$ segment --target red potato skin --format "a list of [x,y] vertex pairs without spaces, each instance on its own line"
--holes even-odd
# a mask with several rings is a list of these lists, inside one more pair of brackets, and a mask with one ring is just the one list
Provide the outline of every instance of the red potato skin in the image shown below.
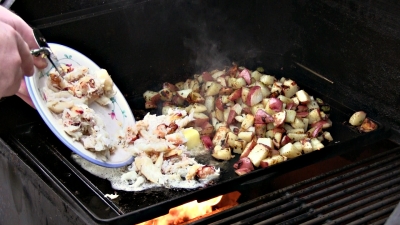
[[260,167],[263,168],[269,167],[269,166],[268,162],[262,161],[260,163]]
[[[158,103],[159,99],[160,101],[161,95],[157,92],[155,92],[153,96],[149,99],[147,99],[147,101],[155,103]],[[146,98],[145,99],[146,101]]]
[[321,128],[324,124],[328,123],[328,122],[324,120],[321,120],[317,122],[312,124],[311,125],[312,128],[317,126],[321,126]]
[[266,124],[274,121],[273,117],[264,111],[265,110],[260,109],[258,110],[257,111],[255,117],[255,124]]
[[214,80],[210,73],[206,72],[203,72],[202,76],[204,81],[207,81],[205,82],[210,81],[214,81]]
[[280,146],[282,147],[287,144],[291,142],[292,140],[286,135],[284,135],[281,141],[281,145]]
[[156,103],[152,101],[147,101],[149,102],[145,102],[145,109],[153,109],[157,108],[157,104]]
[[201,138],[201,140],[205,148],[209,150],[212,150],[214,147],[211,139],[210,136],[204,135],[202,135]]
[[278,112],[282,111],[283,106],[283,102],[277,98],[270,98],[269,104],[269,108],[276,112]]
[[179,90],[180,89],[176,87],[176,85],[166,82],[164,83],[163,84],[163,88],[166,89],[170,90],[170,91],[174,92]]
[[209,122],[209,118],[195,118],[194,122],[195,124],[195,126],[200,127],[204,126],[203,125],[208,123]]
[[231,109],[229,112],[228,118],[226,122],[229,126],[231,124],[233,123],[235,119],[236,113],[235,111]]
[[257,143],[254,139],[249,143],[251,143],[249,147],[250,148],[245,148],[242,153],[240,157],[241,158],[248,157],[248,156],[253,148],[257,145]]
[[311,134],[312,139],[313,138],[317,137],[322,130],[322,128],[323,124],[321,123],[317,123],[319,122],[315,123],[318,124],[312,128],[315,128]]
[[243,113],[247,114],[251,114],[251,108],[248,107],[244,107],[242,110]]
[[223,105],[222,100],[220,96],[218,96],[217,98],[216,96],[215,103],[215,107],[220,110],[223,111],[224,109],[224,103]]
[[303,118],[307,117],[309,113],[310,112],[296,112],[296,117]]
[[282,127],[275,127],[273,130],[274,133],[284,133],[287,131]]
[[252,106],[258,103],[260,101],[256,102],[253,102],[253,98],[255,97],[258,92],[260,92],[260,94],[262,94],[261,91],[261,87],[257,86],[253,86],[249,91],[249,92],[246,99],[246,103],[248,106]]
[[236,75],[238,71],[238,67],[235,63],[233,66],[228,69],[230,70],[228,70],[226,75],[230,76],[231,77],[236,77]]
[[[221,91],[220,89],[219,95],[228,95],[232,94],[234,90],[231,88],[227,87],[223,87],[222,89],[221,87]],[[228,99],[230,100],[229,97]]]
[[298,105],[297,108],[297,112],[308,112],[308,107],[304,105]]
[[238,159],[240,160],[233,165],[233,166],[236,170],[234,171],[240,176],[246,174],[254,170],[254,167],[251,161],[248,157],[243,157],[245,158]]
[[211,123],[207,122],[205,123],[201,126],[202,130],[200,132],[201,135],[206,135],[211,137],[213,135],[214,131],[214,127]]
[[[285,119],[286,116],[285,111],[281,111],[283,112],[279,112],[273,115],[274,121],[274,123],[275,127],[279,127],[280,126],[284,123]],[[283,116],[279,116],[283,114],[284,114]]]
[[234,101],[241,97],[242,93],[242,88],[240,88],[238,89],[233,92],[232,93],[228,98],[230,101]]
[[247,85],[251,84],[251,76],[250,72],[246,69],[245,69],[241,71],[238,77],[240,77],[244,78],[247,84]]

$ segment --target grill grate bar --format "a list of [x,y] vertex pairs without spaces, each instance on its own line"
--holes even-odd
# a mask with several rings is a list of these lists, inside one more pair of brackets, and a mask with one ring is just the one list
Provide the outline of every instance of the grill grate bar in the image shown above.
[[[248,217],[243,221],[249,222],[250,224],[268,217],[267,223],[275,223],[289,217],[289,216],[297,214],[305,210],[303,207],[297,207],[303,204],[303,201],[314,199],[320,196],[327,196],[323,200],[318,200],[315,204],[319,204],[337,197],[348,194],[349,190],[343,190],[347,186],[377,175],[382,175],[378,178],[382,180],[390,178],[399,173],[399,170],[393,169],[400,165],[400,160],[399,162],[393,163],[381,168],[373,170],[365,174],[360,175],[354,171],[349,172],[349,173],[334,177],[328,180],[291,194],[289,193],[285,196],[263,204],[252,209],[246,210],[245,213],[249,213],[253,217]],[[375,183],[375,181],[369,181],[351,188],[350,190],[355,189],[360,189],[368,185]],[[328,192],[340,189],[343,191],[331,196],[328,196]],[[310,192],[315,192],[307,196],[301,198],[301,201],[296,199],[305,193],[309,193]],[[364,167],[356,171],[360,172],[364,172]],[[354,177],[355,178],[343,182],[344,178],[348,179]],[[291,211],[286,211],[291,208],[295,208]],[[329,188],[322,189],[327,186]],[[285,213],[278,213],[283,212]]]
[[[400,183],[400,177],[394,180],[390,180],[384,183],[356,193],[333,203],[327,204],[322,207],[317,209],[313,209],[315,206],[326,203],[333,199],[352,193],[369,185],[377,182],[375,179],[367,182],[361,183],[348,189],[343,190],[310,203],[306,204],[301,204],[301,206],[292,210],[281,213],[273,212],[275,213],[261,213],[245,220],[247,222],[253,223],[259,221],[265,218],[269,218],[259,223],[260,224],[274,224],[287,218],[291,218],[292,216],[308,210],[308,212],[293,218],[284,222],[291,224],[297,224],[307,218],[323,212],[330,209],[344,204],[348,202],[353,201],[359,198],[378,191],[391,186],[397,183]],[[388,178],[392,177],[396,173],[391,173],[384,177]],[[308,199],[302,198],[299,200],[295,200],[301,203]]]
[[385,215],[385,214],[389,214],[393,211],[396,206],[396,204],[394,204],[392,205],[387,207],[380,210],[376,212],[365,215],[366,213],[364,212],[360,215],[363,217],[359,219],[351,222],[346,224],[348,225],[352,225],[363,224],[374,219],[376,219]]
[[[319,224],[324,221],[325,221],[331,217],[333,217],[352,210],[358,207],[383,198],[394,193],[399,192],[400,192],[400,186],[397,186],[390,189],[383,191],[378,194],[374,195],[351,204],[345,206],[340,209],[331,212],[313,219],[304,223],[302,223],[302,225],[306,225]],[[398,201],[400,199],[400,195],[398,193],[397,195],[381,201],[377,203],[380,206],[384,206],[389,203],[394,201]],[[337,205],[342,205],[347,201],[339,201],[334,203]]]
[[[335,205],[331,202],[339,198],[348,197],[347,202],[354,202],[365,197],[369,200],[370,196],[362,189],[369,189],[374,186],[375,193],[368,194],[373,195],[376,193],[381,193],[384,187],[399,186],[400,182],[399,178],[391,179],[394,177],[399,177],[400,153],[400,147],[396,147],[351,164],[311,178],[273,192],[264,195],[217,214],[213,217],[199,220],[194,224],[203,224],[208,220],[207,224],[249,224],[254,224],[261,221],[266,218],[271,220],[271,216],[278,217],[277,221],[283,222],[285,224],[298,224],[308,219],[313,219],[323,210],[316,208],[326,205],[325,211],[329,212],[345,205],[345,200]],[[382,212],[379,210],[366,214],[372,218],[390,210],[389,208]],[[361,189],[363,194],[352,196],[349,195]],[[343,214],[348,213],[350,209],[346,208]],[[286,221],[284,220],[292,217],[298,215],[298,216]],[[276,224],[276,222],[269,221],[269,224]],[[303,202],[308,199],[308,204]],[[319,199],[312,202],[309,200]],[[264,217],[257,215],[261,213]]]
[[368,224],[371,225],[381,225],[385,224],[385,223],[387,219],[385,218],[383,219],[381,219],[372,223]]
[[[318,205],[325,204],[330,201],[357,191],[366,187],[374,184],[383,180],[387,180],[396,175],[400,174],[400,171],[393,171],[389,173],[386,173],[378,178],[361,183],[344,190],[341,184],[335,186],[338,186],[332,190],[341,189],[339,190],[343,190],[329,195],[324,191],[322,192],[327,196],[307,204],[302,203],[308,201],[314,197],[310,195],[294,201],[298,203],[299,207],[292,210],[277,214],[278,213],[269,213],[267,210],[265,213],[261,213],[257,215],[257,220],[264,218],[269,217],[269,219],[264,221],[266,223],[276,223],[285,219],[286,218],[290,218],[294,215],[298,215],[300,213],[313,208]],[[391,186],[396,183],[400,183],[400,178],[396,178],[398,179],[388,181],[380,185],[363,192],[359,192],[353,195],[348,197],[348,201],[361,197],[369,193],[383,189]],[[312,210],[308,212],[297,217],[295,217],[288,221],[285,221],[291,223],[298,222],[306,218],[314,215],[319,212]],[[330,204],[327,208],[332,207]],[[251,218],[247,219],[250,220]]]

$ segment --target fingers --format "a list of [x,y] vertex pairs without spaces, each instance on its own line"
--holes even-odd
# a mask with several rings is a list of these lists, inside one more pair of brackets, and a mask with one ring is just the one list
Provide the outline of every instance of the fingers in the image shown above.
[[43,69],[47,67],[47,63],[46,59],[45,59],[41,57],[33,57],[33,61],[35,66],[39,69]]
[[30,49],[34,49],[39,47],[36,42],[35,37],[34,39],[32,28],[21,18],[9,10],[1,6],[0,7],[0,20],[8,24],[12,27],[18,32],[28,45]]
[[[39,47],[34,37],[32,28],[22,19],[18,16],[4,7],[0,6],[0,21],[1,21],[9,25],[15,29],[21,36],[24,41],[28,44],[28,49],[35,49]],[[44,59],[40,57],[34,57],[34,65],[40,69],[42,69],[46,67],[48,62]],[[31,74],[33,73],[29,73],[29,75]],[[31,58],[33,58],[32,55]]]
[[28,46],[26,42],[24,42],[24,41],[18,33],[14,36],[16,36],[17,47],[19,54],[21,58],[21,67],[23,74],[28,76],[32,76],[34,72],[34,69],[33,58],[31,54]]
[[26,84],[24,79],[22,79],[21,82],[18,92],[15,94],[19,97],[25,102],[31,106],[31,107],[35,108],[34,104],[33,103],[31,98],[30,97],[29,93],[27,89]]

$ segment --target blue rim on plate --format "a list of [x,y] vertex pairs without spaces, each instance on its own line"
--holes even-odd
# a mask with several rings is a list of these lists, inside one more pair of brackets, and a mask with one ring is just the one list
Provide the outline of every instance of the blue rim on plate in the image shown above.
[[[57,137],[60,140],[71,150],[83,158],[95,164],[105,167],[113,168],[126,166],[132,163],[135,158],[119,145],[108,161],[104,161],[97,159],[95,154],[92,152],[83,148],[83,145],[79,142],[75,141],[65,133],[62,126],[52,112],[47,108],[45,97],[42,91],[47,76],[52,67],[50,63],[48,63],[48,67],[42,70],[35,69],[35,74],[30,77],[25,77],[26,85],[31,98],[38,112],[46,124]],[[105,107],[93,102],[90,107],[94,109],[97,114],[103,119],[106,129],[111,136],[116,134],[119,129],[123,129],[130,125],[134,125],[135,121],[131,109],[119,89],[118,89],[114,83],[115,96],[110,99],[112,103]],[[66,64],[72,64],[72,66],[87,66],[90,72],[91,71],[100,69],[100,67],[87,57],[81,53],[69,47],[63,45],[52,43],[48,44],[61,63]]]

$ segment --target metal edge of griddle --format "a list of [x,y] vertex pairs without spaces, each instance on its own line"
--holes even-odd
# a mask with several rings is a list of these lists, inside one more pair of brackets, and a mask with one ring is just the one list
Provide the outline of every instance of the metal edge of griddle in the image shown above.
[[[12,134],[4,134],[9,140],[9,142],[12,142],[20,151],[21,149],[20,153],[23,153],[29,160],[47,179],[52,181],[56,185],[60,188],[60,190],[64,192],[70,197],[86,212],[87,212],[90,217],[95,220],[102,223],[106,222],[105,219],[100,218],[91,210],[87,207],[72,193],[69,190],[64,184],[33,155],[18,139]],[[78,170],[56,150],[53,150],[52,153],[62,162],[68,167],[68,169],[75,173],[76,171],[79,172],[75,174],[77,178],[81,179],[84,184],[90,188],[99,198],[103,200],[105,204],[111,208],[118,216],[122,214],[118,207],[111,201],[107,198],[103,196],[101,191],[94,187],[92,183],[86,179],[86,177],[81,174]],[[51,146],[45,145],[49,148]]]

